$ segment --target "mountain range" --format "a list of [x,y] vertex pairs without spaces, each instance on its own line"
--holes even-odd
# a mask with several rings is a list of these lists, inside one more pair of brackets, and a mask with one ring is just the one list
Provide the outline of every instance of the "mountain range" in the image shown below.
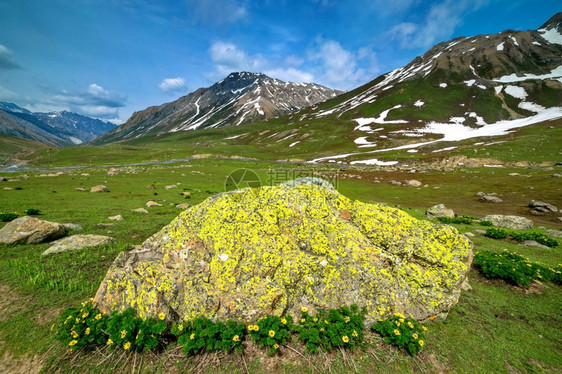
[[291,113],[334,97],[343,92],[312,83],[285,82],[259,73],[235,72],[208,88],[201,88],[175,101],[158,106],[154,106],[133,114],[126,123],[96,139],[94,144],[100,144],[126,140],[149,135],[160,135],[165,133],[189,130],[196,130],[245,124],[276,117]]
[[77,145],[89,141],[102,134],[116,127],[114,124],[67,111],[43,113],[37,112],[32,112],[13,103],[0,102],[0,134],[9,135],[21,138],[28,139],[55,146],[64,146]]

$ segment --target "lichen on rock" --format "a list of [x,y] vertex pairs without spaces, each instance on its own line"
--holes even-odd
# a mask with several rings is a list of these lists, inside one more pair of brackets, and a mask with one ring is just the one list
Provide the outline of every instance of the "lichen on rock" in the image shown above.
[[98,306],[105,311],[122,310],[129,307],[135,308],[142,318],[164,312],[169,320],[187,320],[200,316],[251,322],[269,314],[298,316],[302,306],[310,310],[355,304],[367,310],[367,324],[396,312],[410,314],[419,321],[435,315],[443,318],[457,301],[472,259],[472,243],[452,227],[415,219],[399,209],[351,200],[332,189],[317,185],[296,183],[242,190],[212,197],[182,212],[179,216],[133,251],[121,253],[110,268],[95,297]]

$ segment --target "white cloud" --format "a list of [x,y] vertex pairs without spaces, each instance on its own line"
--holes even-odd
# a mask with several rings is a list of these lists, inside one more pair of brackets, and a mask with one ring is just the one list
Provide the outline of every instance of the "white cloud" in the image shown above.
[[233,44],[226,42],[219,41],[212,44],[209,50],[210,55],[219,76],[223,76],[235,71],[239,71],[260,72],[265,66],[267,62],[261,55],[250,56]]
[[159,90],[163,92],[163,93],[172,94],[176,92],[178,92],[185,91],[187,94],[187,90],[185,87],[185,79],[180,77],[175,77],[177,78],[169,78],[165,79],[159,84],[158,85]]
[[21,95],[18,94],[4,87],[0,86],[0,101],[21,101],[22,99]]
[[438,42],[450,39],[457,27],[462,23],[462,19],[465,14],[476,10],[488,3],[488,0],[446,0],[440,3],[433,4],[430,9],[423,22],[417,24],[408,22],[401,23],[394,26],[388,31],[389,36],[394,39],[399,41],[402,48],[429,48]]
[[81,114],[98,118],[109,119],[116,119],[119,115],[119,108],[124,107],[127,100],[125,95],[112,92],[95,83],[91,83],[86,90],[69,92],[70,91],[63,90],[57,94],[47,99],[45,103],[56,106],[67,106],[69,110]]
[[292,67],[287,68],[276,68],[264,71],[266,72],[263,73],[269,76],[275,78],[285,81],[296,82],[301,82],[310,83],[314,81],[314,77],[313,74],[303,71],[297,69]]
[[21,65],[16,61],[14,57],[13,52],[3,45],[0,44],[0,69],[22,69]]

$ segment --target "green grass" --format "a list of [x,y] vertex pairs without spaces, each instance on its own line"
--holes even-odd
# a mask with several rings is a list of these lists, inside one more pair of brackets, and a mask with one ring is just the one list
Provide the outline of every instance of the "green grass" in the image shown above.
[[[276,176],[275,183],[293,175],[303,166],[252,161],[209,159],[125,168],[116,176],[107,176],[107,167],[91,166],[76,170],[68,170],[56,177],[39,177],[40,172],[28,172],[29,178],[14,182],[2,182],[6,186],[21,186],[22,190],[0,190],[0,213],[15,212],[21,214],[31,207],[41,210],[41,219],[81,224],[84,228],[83,233],[111,235],[116,242],[98,248],[44,257],[39,255],[50,245],[0,245],[0,286],[4,292],[2,306],[6,312],[0,319],[0,339],[2,348],[19,358],[43,354],[46,371],[76,372],[132,371],[134,362],[146,372],[199,369],[205,372],[251,372],[314,372],[331,370],[335,372],[433,372],[441,370],[457,372],[499,372],[511,370],[538,372],[549,372],[561,367],[562,336],[560,332],[562,296],[561,287],[549,283],[539,294],[528,293],[499,281],[488,281],[472,270],[470,274],[471,292],[463,292],[459,301],[445,321],[431,324],[427,333],[426,348],[414,358],[384,344],[377,335],[367,335],[367,347],[353,352],[311,355],[302,347],[289,343],[299,354],[285,347],[285,356],[272,363],[256,348],[249,348],[245,356],[225,353],[218,361],[207,356],[183,358],[173,346],[166,352],[129,356],[119,354],[93,353],[68,356],[58,342],[54,341],[49,328],[63,308],[77,305],[94,294],[111,263],[119,252],[140,243],[167,224],[181,211],[174,206],[183,202],[197,204],[215,192],[223,192],[225,178],[231,171],[245,167],[253,169],[266,184],[269,176]],[[549,170],[512,168],[500,169],[457,169],[451,172],[430,171],[413,175],[403,172],[352,168],[339,174],[338,189],[352,199],[396,205],[417,218],[422,218],[426,207],[443,202],[458,213],[479,217],[489,213],[525,214],[529,199],[542,200],[562,207],[560,190]],[[546,266],[554,266],[562,262],[559,249],[540,249],[478,235],[472,238],[476,250],[485,249],[496,251],[508,249]],[[144,146],[131,150],[115,148],[115,153],[93,161],[100,164],[133,159],[139,155]],[[55,164],[70,165],[81,157],[87,157],[91,149],[66,158],[68,150],[52,152]],[[475,195],[479,190],[498,193],[506,204],[481,204]],[[392,179],[402,181],[413,178],[420,180],[429,187],[416,188],[393,186],[388,182]],[[537,222],[553,228],[560,227],[555,215],[532,218]],[[89,188],[98,184],[109,186],[110,193],[77,192],[76,187]],[[148,208],[150,214],[132,213],[132,209],[143,207],[152,198],[164,206]],[[453,225],[464,232],[487,228],[474,224]],[[113,222],[106,217],[122,214],[125,220]],[[320,168],[319,172],[335,172],[338,168]],[[193,196],[188,200],[179,194],[185,190]],[[289,169],[271,174],[270,170],[280,167]],[[165,190],[164,186],[178,183],[178,188]],[[529,177],[507,175],[516,171]],[[156,190],[145,189],[148,184],[155,184]],[[521,187],[527,184],[534,186],[533,191]],[[362,175],[362,179],[352,178],[348,174]],[[112,222],[113,226],[98,226]]]

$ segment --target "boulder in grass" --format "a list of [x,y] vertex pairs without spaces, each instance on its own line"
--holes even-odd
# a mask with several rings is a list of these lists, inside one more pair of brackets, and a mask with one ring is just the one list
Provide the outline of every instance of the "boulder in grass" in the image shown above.
[[333,189],[318,185],[309,179],[298,183],[239,190],[216,195],[184,211],[168,225],[148,239],[137,249],[119,254],[96,293],[95,302],[103,312],[121,311],[132,306],[142,318],[164,313],[169,321],[189,320],[201,316],[222,320],[255,321],[267,315],[291,315],[298,318],[302,307],[314,310],[354,304],[366,308],[366,322],[370,324],[395,312],[410,314],[418,320],[444,318],[458,299],[472,261],[472,243],[453,227],[416,219],[395,208],[350,200]]
[[149,212],[144,208],[137,208],[132,210],[133,212],[142,213],[148,214]]
[[105,192],[110,192],[110,191],[106,186],[102,185],[96,185],[98,186],[91,187],[90,192],[96,193]]
[[121,221],[125,218],[122,217],[122,215],[114,215],[116,216],[112,216],[108,217],[109,220],[120,221]]
[[146,203],[146,207],[161,206],[163,205],[161,204],[160,204],[152,200],[151,200]]
[[532,200],[529,204],[529,208],[538,212],[550,213],[551,212],[558,212],[558,208],[555,206],[551,204],[539,201],[536,201]]
[[77,250],[82,249],[86,247],[93,247],[106,244],[112,241],[114,239],[108,236],[96,235],[72,235],[72,236],[55,241],[49,248],[42,253],[42,255],[46,255],[56,253],[60,253],[64,252]]
[[0,231],[0,243],[11,244],[35,244],[55,240],[66,235],[70,229],[63,224],[41,220],[37,218],[28,216],[24,216],[7,223]]
[[497,214],[495,215],[489,215],[485,216],[482,220],[486,221],[490,221],[495,226],[502,227],[510,229],[519,230],[525,230],[533,228],[533,221],[525,217],[518,216],[512,215],[501,215]]
[[431,207],[427,209],[426,214],[428,217],[433,218],[445,217],[448,218],[454,218],[455,214],[453,210],[448,208],[443,204],[439,204]]

